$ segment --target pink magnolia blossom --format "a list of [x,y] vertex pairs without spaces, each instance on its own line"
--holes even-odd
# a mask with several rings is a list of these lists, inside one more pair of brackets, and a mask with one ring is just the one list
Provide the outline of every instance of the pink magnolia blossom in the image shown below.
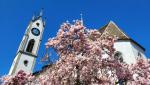
[[31,74],[27,74],[23,71],[22,70],[20,71],[15,75],[11,75],[3,76],[2,78],[3,82],[2,85],[23,85],[27,83],[29,84],[30,82],[34,80],[34,76]]

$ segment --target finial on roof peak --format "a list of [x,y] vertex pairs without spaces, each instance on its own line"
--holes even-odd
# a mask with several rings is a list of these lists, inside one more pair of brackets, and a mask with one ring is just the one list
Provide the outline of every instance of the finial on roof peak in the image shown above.
[[115,24],[114,21],[110,20],[109,23]]
[[113,25],[118,28],[119,28],[115,23],[114,21],[110,20],[108,24],[109,25]]
[[35,15],[33,15],[32,18],[33,21],[35,19]]
[[43,14],[43,12],[44,8],[42,8],[40,12],[37,14],[35,12],[32,18],[32,21],[35,21],[42,18]]
[[43,12],[44,8],[42,8],[40,12],[39,16],[43,16]]
[[83,14],[81,12],[80,17],[82,26],[84,24],[83,21]]

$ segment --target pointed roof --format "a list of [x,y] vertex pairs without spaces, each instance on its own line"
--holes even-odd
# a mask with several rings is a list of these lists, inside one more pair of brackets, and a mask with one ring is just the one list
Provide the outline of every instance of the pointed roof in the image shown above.
[[112,36],[116,35],[118,38],[119,39],[130,39],[117,25],[112,21],[110,21],[110,22],[100,29],[99,30],[102,34],[103,37],[103,34],[108,34],[108,35]]
[[118,40],[128,40],[136,44],[140,47],[145,51],[145,48],[143,47],[135,41],[125,34],[113,21],[110,21],[109,23],[105,25],[101,28],[99,30],[100,33],[102,33],[101,37],[105,34],[109,35],[110,36],[117,36],[118,38]]

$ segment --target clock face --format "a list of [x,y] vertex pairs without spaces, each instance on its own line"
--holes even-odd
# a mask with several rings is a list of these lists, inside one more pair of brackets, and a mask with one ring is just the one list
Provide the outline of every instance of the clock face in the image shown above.
[[40,33],[39,29],[35,28],[31,28],[33,29],[31,30],[33,35],[38,36]]

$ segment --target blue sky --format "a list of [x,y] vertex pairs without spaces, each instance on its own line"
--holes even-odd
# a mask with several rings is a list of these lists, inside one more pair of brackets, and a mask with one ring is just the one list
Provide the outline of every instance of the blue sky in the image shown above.
[[[9,70],[15,56],[17,50],[25,31],[27,26],[33,15],[33,14],[37,14],[40,10],[42,8],[44,8],[44,16],[47,17],[45,30],[40,48],[40,50],[38,54],[39,56],[37,60],[35,70],[39,70],[43,64],[38,60],[44,55],[45,51],[45,47],[44,45],[48,38],[51,37],[55,36],[56,33],[61,23],[67,20],[71,21],[75,19],[79,19],[80,17],[80,13],[84,14],[83,15],[85,26],[89,28],[93,28],[97,29],[108,23],[111,19],[113,21],[128,35],[144,47],[145,47],[147,56],[150,56],[150,38],[149,40],[150,34],[150,0],[0,0],[0,59],[0,76],[7,74]],[[52,56],[52,60],[56,59],[54,58],[56,57]]]

